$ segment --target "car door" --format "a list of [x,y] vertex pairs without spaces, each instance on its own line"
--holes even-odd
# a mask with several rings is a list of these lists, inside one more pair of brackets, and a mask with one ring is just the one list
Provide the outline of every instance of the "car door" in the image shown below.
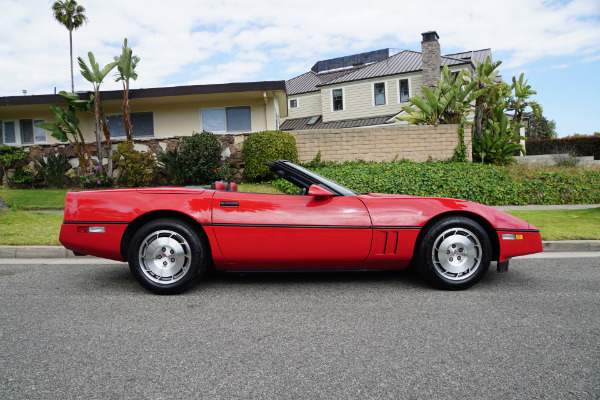
[[333,269],[356,266],[366,259],[369,253],[372,235],[371,222],[368,211],[362,202],[353,196],[331,196],[326,198],[313,196],[264,194],[218,191],[214,194],[212,202],[212,219],[213,227],[220,251],[228,262],[239,264],[235,269],[308,269],[329,266]]

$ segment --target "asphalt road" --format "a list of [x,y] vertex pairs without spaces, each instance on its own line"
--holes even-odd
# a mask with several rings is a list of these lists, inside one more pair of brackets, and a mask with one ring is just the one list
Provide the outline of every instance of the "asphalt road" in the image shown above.
[[12,264],[13,260],[0,260],[0,399],[411,399],[600,399],[600,256],[585,258],[514,259],[507,275],[490,271],[481,283],[466,292],[447,292],[431,289],[410,273],[352,273],[320,274],[218,275],[180,296],[162,297],[145,292],[131,277],[125,264],[75,264],[60,260],[56,265]]

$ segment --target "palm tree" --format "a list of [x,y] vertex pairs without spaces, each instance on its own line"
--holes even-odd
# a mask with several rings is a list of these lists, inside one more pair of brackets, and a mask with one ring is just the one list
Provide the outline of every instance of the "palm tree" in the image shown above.
[[130,79],[137,80],[138,74],[134,71],[141,58],[132,54],[132,49],[127,46],[127,40],[125,37],[121,56],[114,58],[117,63],[118,73],[116,81],[123,81],[123,105],[122,109],[123,113],[123,121],[127,140],[132,140],[132,128],[130,116],[129,99],[129,87]]
[[80,68],[81,75],[87,80],[93,84],[94,92],[95,131],[98,150],[98,160],[101,167],[103,166],[103,162],[101,138],[102,131],[105,135],[107,151],[109,156],[108,159],[108,176],[112,176],[112,149],[110,139],[110,133],[106,125],[103,115],[100,98],[100,86],[107,74],[117,65],[116,61],[109,63],[101,70],[92,52],[88,52],[90,66],[88,66],[82,58],[78,56],[78,61]]
[[84,15],[85,9],[83,6],[77,4],[76,0],[66,0],[62,1],[55,1],[52,6],[53,13],[56,20],[67,28],[69,32],[70,50],[71,80],[71,91],[74,92],[73,56],[72,31],[78,28],[89,19]]

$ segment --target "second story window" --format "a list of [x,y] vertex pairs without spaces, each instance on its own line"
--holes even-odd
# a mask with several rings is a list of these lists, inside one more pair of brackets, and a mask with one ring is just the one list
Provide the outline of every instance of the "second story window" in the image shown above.
[[296,108],[298,107],[298,103],[297,99],[290,99],[289,107],[292,108]]
[[384,105],[386,104],[385,97],[385,83],[381,82],[383,83],[375,83],[374,86],[374,105]]
[[399,99],[401,103],[403,103],[408,102],[409,92],[409,83],[408,79],[401,79],[399,82]]
[[343,90],[341,89],[335,89],[332,91],[333,105],[333,110],[336,111],[343,110]]

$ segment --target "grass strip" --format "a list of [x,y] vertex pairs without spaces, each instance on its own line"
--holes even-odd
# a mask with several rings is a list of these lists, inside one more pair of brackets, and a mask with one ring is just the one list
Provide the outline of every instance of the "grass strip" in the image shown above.
[[[589,240],[600,240],[600,208],[576,210],[522,211],[510,211],[509,213],[530,223],[540,229],[543,240],[568,240],[572,239]],[[59,214],[45,214],[34,212],[12,210],[5,212],[0,212],[0,245],[59,245],[58,237],[63,216]]]
[[35,189],[31,190],[25,189],[0,189],[0,197],[2,197],[9,208],[21,210],[60,210],[64,208],[64,203],[67,190],[45,190]]
[[589,208],[591,209],[571,210],[561,210],[508,211],[506,212],[529,223],[540,229],[543,240],[600,240],[600,208]]
[[34,212],[14,210],[4,212],[0,212],[0,245],[60,245],[58,238],[63,218],[63,214],[45,214]]

